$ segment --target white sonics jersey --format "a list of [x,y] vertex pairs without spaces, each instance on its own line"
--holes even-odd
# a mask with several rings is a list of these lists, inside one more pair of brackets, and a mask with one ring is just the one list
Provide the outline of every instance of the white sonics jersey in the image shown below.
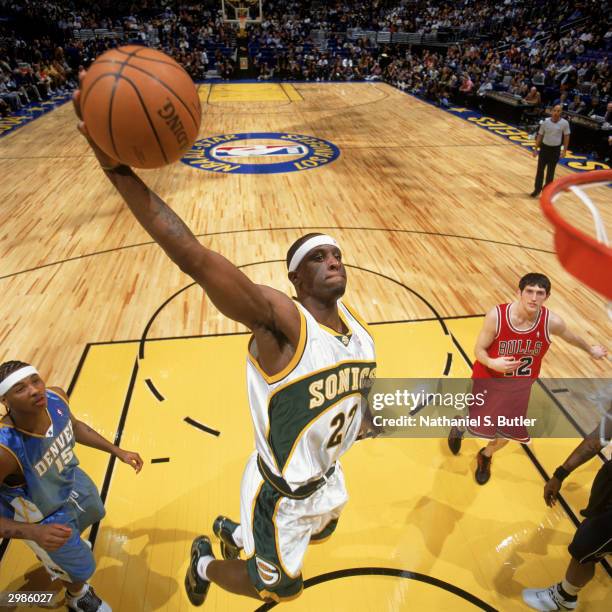
[[271,471],[285,480],[293,490],[312,480],[321,478],[341,455],[349,449],[357,437],[362,419],[362,398],[375,376],[375,357],[374,342],[364,323],[360,322],[343,303],[338,302],[339,314],[349,332],[345,335],[320,325],[302,305],[295,301],[301,316],[301,333],[296,353],[287,367],[274,376],[266,375],[257,362],[257,348],[253,340],[250,345],[247,366],[247,379],[249,399],[255,433],[257,452]]

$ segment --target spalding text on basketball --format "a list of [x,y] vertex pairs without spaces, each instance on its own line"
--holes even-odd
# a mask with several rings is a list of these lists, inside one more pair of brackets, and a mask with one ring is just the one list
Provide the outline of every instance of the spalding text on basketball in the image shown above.
[[188,138],[184,127],[180,118],[177,114],[174,106],[168,98],[165,104],[158,112],[158,115],[163,118],[170,129],[175,136],[180,147],[185,147],[188,143]]

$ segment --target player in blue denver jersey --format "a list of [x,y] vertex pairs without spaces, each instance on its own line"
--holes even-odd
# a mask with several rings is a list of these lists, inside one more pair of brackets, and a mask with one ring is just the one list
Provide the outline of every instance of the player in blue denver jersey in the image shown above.
[[138,454],[120,449],[71,414],[66,394],[59,388],[47,387],[34,367],[20,361],[10,361],[0,365],[0,398],[6,409],[6,415],[0,419],[0,537],[22,539],[31,547],[53,579],[61,579],[67,588],[66,599],[68,608],[76,612],[108,612],[111,608],[97,596],[87,581],[94,573],[95,563],[90,546],[80,537],[86,528],[102,519],[105,513],[104,506],[95,485],[86,473],[78,467],[79,462],[74,452],[76,442],[110,453],[139,472],[143,462]]

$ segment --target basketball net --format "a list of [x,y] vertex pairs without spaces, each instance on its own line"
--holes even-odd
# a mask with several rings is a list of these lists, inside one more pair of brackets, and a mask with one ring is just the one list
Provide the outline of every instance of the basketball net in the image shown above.
[[[604,296],[608,300],[607,313],[612,319],[612,252],[604,223],[599,208],[584,191],[597,187],[609,186],[612,181],[612,170],[598,170],[590,172],[566,176],[548,185],[544,190],[541,197],[541,205],[544,213],[555,227],[555,245],[558,257],[562,265],[572,274],[588,286]],[[571,192],[583,203],[590,212],[595,228],[595,238],[581,231],[561,216],[555,207],[555,202],[563,192]]]
[[247,18],[248,12],[248,8],[246,9],[240,9],[238,14],[239,32],[244,33],[246,29]]
[[249,22],[262,22],[262,0],[221,0],[222,8],[222,15],[225,22],[238,24],[240,37],[245,37],[246,25]]

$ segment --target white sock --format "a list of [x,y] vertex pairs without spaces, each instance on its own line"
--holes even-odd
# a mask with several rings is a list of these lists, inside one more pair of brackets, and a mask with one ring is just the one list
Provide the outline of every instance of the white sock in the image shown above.
[[561,583],[561,585],[564,591],[568,594],[572,596],[577,596],[579,592],[581,589],[581,587],[577,587],[566,581],[568,580],[564,579],[563,579]]
[[237,525],[239,526],[232,532],[232,536],[235,543],[239,548],[243,548],[244,546],[242,535],[242,530],[241,525]]
[[201,579],[209,581],[207,574],[207,568],[210,563],[216,559],[211,555],[206,556],[202,557],[198,560],[197,567],[197,573]]
[[76,593],[72,593],[71,591],[67,589],[67,593],[71,598],[78,599],[82,597],[87,591],[89,587],[88,583],[85,583],[81,589]]

